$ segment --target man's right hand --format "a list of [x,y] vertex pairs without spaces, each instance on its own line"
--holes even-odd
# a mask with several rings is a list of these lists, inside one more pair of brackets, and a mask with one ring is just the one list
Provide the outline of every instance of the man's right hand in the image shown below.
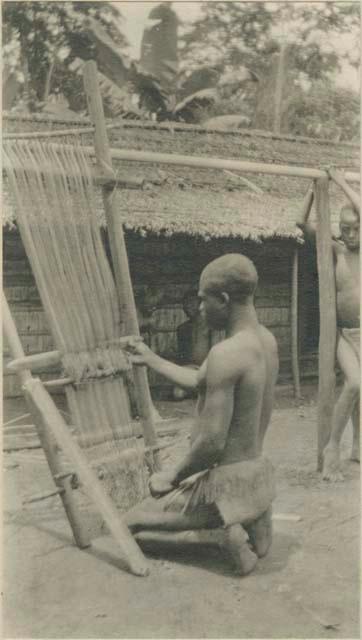
[[337,185],[345,184],[345,180],[343,172],[334,167],[331,166],[326,168],[329,178],[333,180]]
[[149,366],[152,359],[153,353],[151,349],[145,344],[140,336],[129,336],[120,338],[120,342],[121,346],[127,353],[132,364],[139,365],[144,365]]

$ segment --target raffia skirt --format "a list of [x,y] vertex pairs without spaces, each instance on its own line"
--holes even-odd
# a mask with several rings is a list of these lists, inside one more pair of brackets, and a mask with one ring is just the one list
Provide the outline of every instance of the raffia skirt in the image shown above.
[[187,514],[194,513],[206,506],[216,506],[225,527],[236,523],[247,524],[259,518],[270,506],[276,494],[275,487],[275,473],[273,465],[267,457],[260,457],[255,459],[224,465],[217,466],[193,475],[186,479],[173,491],[167,497],[164,504],[164,510]]

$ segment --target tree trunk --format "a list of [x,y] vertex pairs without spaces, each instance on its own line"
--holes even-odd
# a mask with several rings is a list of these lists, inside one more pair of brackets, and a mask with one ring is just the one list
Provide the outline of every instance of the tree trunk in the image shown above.
[[55,65],[55,61],[53,59],[48,69],[46,76],[44,91],[43,96],[43,102],[46,103],[49,97],[51,84],[52,75],[54,70]]

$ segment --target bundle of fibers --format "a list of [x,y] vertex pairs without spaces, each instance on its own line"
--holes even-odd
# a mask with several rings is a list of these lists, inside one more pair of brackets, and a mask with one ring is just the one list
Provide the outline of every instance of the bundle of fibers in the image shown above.
[[96,207],[97,195],[89,161],[79,144],[62,145],[32,141],[9,140],[3,143],[3,162],[16,211],[17,223],[28,258],[30,262],[56,347],[61,352],[64,374],[73,380],[73,384],[66,386],[67,400],[79,441],[108,491],[121,508],[127,508],[144,497],[147,483],[143,446],[136,437],[131,418],[125,375],[130,366],[119,345],[124,325],[120,312],[114,280],[102,241]]

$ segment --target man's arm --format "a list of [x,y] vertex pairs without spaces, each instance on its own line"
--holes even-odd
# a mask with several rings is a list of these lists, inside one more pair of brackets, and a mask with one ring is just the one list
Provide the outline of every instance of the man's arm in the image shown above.
[[188,454],[181,463],[177,465],[171,473],[171,483],[176,487],[182,480],[195,473],[210,468],[219,460],[224,448],[234,408],[234,387],[242,374],[239,357],[231,345],[220,344],[212,348],[207,359],[205,403],[198,419],[197,434],[192,444]]
[[199,370],[177,365],[157,355],[141,340],[137,337],[121,338],[121,346],[128,352],[131,362],[136,365],[146,365],[167,378],[176,385],[187,388],[196,389],[199,382]]
[[327,172],[329,176],[337,185],[341,187],[345,194],[350,200],[357,211],[360,213],[360,198],[358,194],[354,191],[346,181],[344,177],[342,172],[336,169],[332,168],[328,168]]
[[310,214],[314,199],[314,189],[312,184],[309,189],[303,201],[302,207],[297,217],[296,221],[296,225],[301,228],[306,236],[310,241],[315,242],[316,235],[316,231],[314,225],[310,223],[308,219]]

